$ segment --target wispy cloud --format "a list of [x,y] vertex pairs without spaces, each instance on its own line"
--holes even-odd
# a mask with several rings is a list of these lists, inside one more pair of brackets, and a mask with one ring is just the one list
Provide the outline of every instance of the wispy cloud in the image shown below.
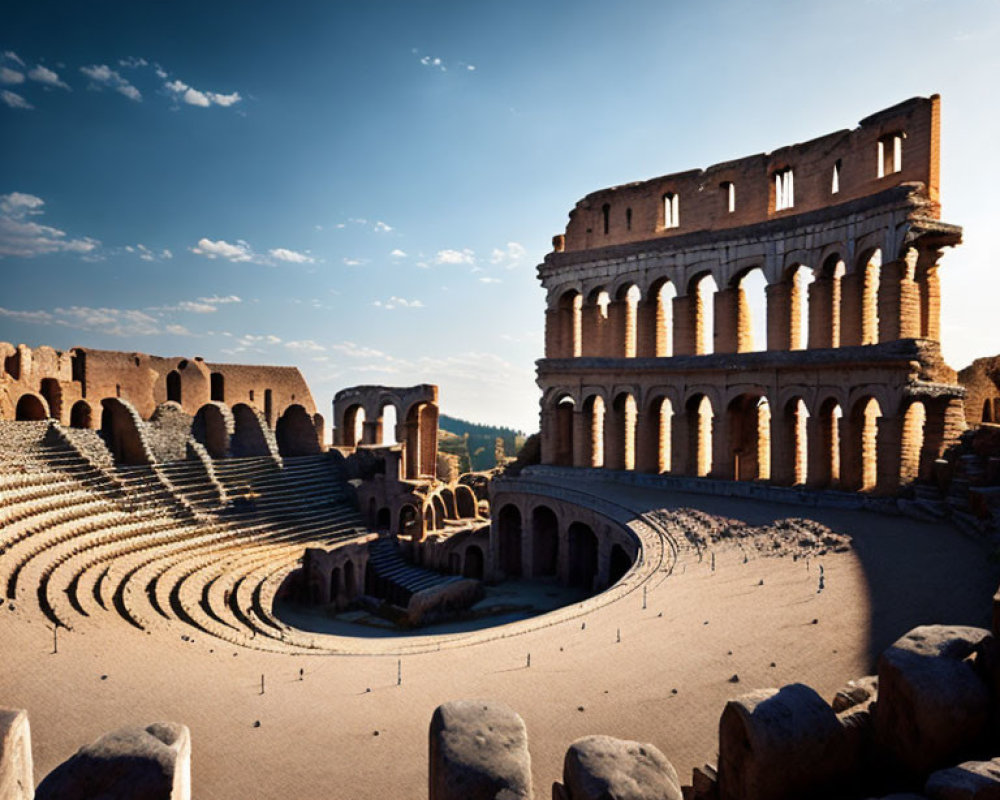
[[446,249],[438,251],[435,257],[435,263],[449,265],[460,265],[462,264],[471,265],[475,263],[475,254],[472,249],[466,248],[461,250],[451,249]]
[[25,66],[25,62],[14,52],[9,50],[3,52],[0,56],[3,60],[8,60],[13,62],[23,67]]
[[229,94],[224,94],[208,91],[202,91],[194,88],[178,79],[164,83],[164,88],[176,99],[186,104],[204,108],[213,105],[228,107],[238,103],[242,98],[238,92],[233,92]]
[[394,258],[403,258],[407,257],[407,253],[399,248],[395,248],[397,249],[392,250],[389,255]]
[[0,195],[0,257],[9,256],[29,257],[60,252],[89,254],[96,250],[100,243],[92,238],[67,238],[66,233],[59,229],[37,223],[29,218],[43,214],[44,201],[40,197],[20,192],[13,192],[5,195]]
[[424,304],[418,299],[409,300],[400,297],[392,296],[387,301],[375,300],[372,304],[373,306],[385,310],[393,310],[397,308],[414,309],[424,308]]
[[363,265],[367,263],[367,259],[345,257],[342,262],[347,266],[359,266]]
[[479,277],[479,281],[485,284],[496,284],[503,283],[501,279],[489,276]]
[[147,67],[149,63],[145,58],[129,57],[128,58],[120,59],[118,63],[120,67],[133,68]]
[[502,248],[494,248],[490,258],[490,263],[496,265],[503,265],[509,269],[513,269],[521,264],[526,255],[526,250],[523,245],[517,242],[509,242]]
[[25,81],[25,77],[23,73],[3,65],[0,69],[0,83],[7,85],[15,85],[23,83]]
[[138,102],[142,100],[142,96],[138,89],[116,71],[105,64],[81,67],[80,70],[91,82],[88,88],[95,90],[99,90],[103,88],[109,88],[114,90],[131,100]]
[[37,65],[26,74],[29,79],[50,87],[59,88],[70,90],[70,86],[60,79],[57,73],[50,69],[42,65]]
[[0,100],[10,108],[28,110],[35,108],[21,95],[7,89],[0,91]]
[[156,317],[144,310],[108,308],[95,308],[83,306],[72,306],[65,308],[56,308],[50,311],[44,310],[21,311],[0,307],[0,316],[16,320],[20,322],[64,327],[125,337],[163,334],[184,335],[192,335],[184,326],[175,324],[163,324]]
[[207,238],[201,238],[196,246],[191,248],[191,252],[211,259],[222,258],[235,263],[250,262],[255,259],[255,255],[247,242],[240,240],[233,244],[223,240],[213,241]]
[[471,72],[476,71],[476,66],[472,64],[460,61],[450,65],[441,57],[436,55],[423,54],[415,48],[410,51],[415,55],[422,66],[436,71],[447,72],[450,66],[456,69]]
[[143,244],[140,243],[134,246],[126,245],[123,249],[126,253],[137,254],[140,259],[147,262],[153,262],[169,260],[173,259],[173,254],[171,250],[167,249],[163,249],[157,252]]
[[315,258],[308,254],[284,248],[276,248],[269,251],[270,256],[278,260],[293,263],[315,263]]
[[217,295],[202,297],[198,298],[199,302],[215,305],[238,304],[243,302],[241,297],[232,294],[223,296]]

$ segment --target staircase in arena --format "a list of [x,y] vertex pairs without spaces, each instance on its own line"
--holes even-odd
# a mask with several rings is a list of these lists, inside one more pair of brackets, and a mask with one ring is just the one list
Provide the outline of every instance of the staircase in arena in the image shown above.
[[379,597],[401,608],[406,608],[415,593],[429,589],[446,586],[465,580],[461,577],[446,575],[413,565],[405,560],[400,552],[395,537],[381,536],[369,545],[369,568],[373,570],[375,590]]

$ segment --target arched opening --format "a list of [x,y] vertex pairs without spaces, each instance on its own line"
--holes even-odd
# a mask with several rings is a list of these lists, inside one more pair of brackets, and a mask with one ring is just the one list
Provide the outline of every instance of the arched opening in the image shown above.
[[93,427],[93,413],[90,404],[83,400],[79,400],[72,406],[70,414],[70,426],[74,428],[82,428],[89,429]]
[[710,354],[715,352],[716,326],[715,313],[715,298],[718,291],[718,287],[714,278],[710,273],[704,273],[693,278],[689,287],[689,293],[693,302],[691,326],[694,346],[694,354]]
[[656,398],[651,402],[649,411],[650,423],[650,430],[652,434],[652,443],[655,449],[654,457],[650,466],[658,473],[670,472],[672,468],[672,439],[673,407],[669,397]]
[[554,464],[561,466],[574,466],[573,430],[573,424],[575,405],[574,401],[569,396],[563,396],[557,400],[555,407],[555,431]]
[[573,358],[581,356],[582,315],[583,297],[579,292],[573,290],[563,293],[559,299],[557,307],[558,321],[558,342],[557,351],[552,357]]
[[500,567],[507,577],[522,577],[522,522],[520,510],[511,503],[501,508],[497,519],[499,554]]
[[712,461],[714,410],[710,400],[705,394],[694,394],[687,402],[685,407],[687,422],[687,453],[688,465],[687,474],[699,477],[706,477],[712,470]]
[[587,457],[584,463],[590,467],[603,467],[605,463],[604,442],[605,407],[603,398],[599,395],[593,395],[584,402],[585,417],[589,425],[589,434],[585,438],[588,448]]
[[736,352],[762,351],[767,348],[766,301],[766,292],[767,282],[762,269],[757,266],[743,273],[735,280],[736,296]]
[[419,527],[420,527],[419,513],[416,507],[411,504],[405,504],[400,508],[399,517],[399,534],[412,536],[420,533]]
[[611,413],[606,416],[606,455],[605,466],[610,469],[623,470],[633,470],[635,466],[636,422],[636,405],[633,395],[624,391],[618,395],[612,404]]
[[312,418],[301,405],[294,404],[289,406],[278,420],[275,432],[279,453],[288,457],[312,455],[322,452]]
[[274,425],[273,406],[273,391],[269,388],[264,391],[264,415],[267,425],[270,427]]
[[575,522],[570,525],[568,530],[569,564],[569,584],[590,591],[594,590],[594,583],[598,570],[598,542],[595,532],[587,525],[580,522]]
[[632,564],[632,560],[622,546],[616,543],[612,546],[610,554],[609,573],[609,585],[614,585],[624,577],[631,568]]
[[391,527],[391,513],[389,508],[385,507],[379,508],[375,518],[376,530],[388,532]]
[[230,442],[231,455],[235,457],[260,456],[270,455],[271,451],[258,412],[247,404],[239,403],[232,408],[234,431]]
[[219,372],[212,372],[210,376],[210,399],[214,402],[225,402],[225,379],[223,374]]
[[138,425],[142,424],[137,414],[122,401],[116,398],[109,398],[102,401],[101,435],[116,461],[121,464],[132,465],[149,464],[150,460],[143,445]]
[[342,444],[347,447],[357,447],[362,441],[363,428],[365,420],[365,412],[363,406],[355,404],[349,407],[345,410],[342,426]]
[[878,427],[878,420],[882,415],[880,406],[874,396],[857,400],[852,410],[850,420],[851,439],[849,444],[850,464],[850,474],[844,476],[847,487],[863,491],[869,491],[876,488],[877,482],[878,447],[877,443]]
[[827,257],[815,274],[815,279],[809,287],[809,348],[835,348],[840,346],[841,324],[841,280],[846,270],[839,254],[834,253]]
[[380,413],[381,424],[381,434],[379,438],[379,444],[385,446],[392,445],[397,443],[397,428],[398,422],[396,406],[393,403],[389,402],[382,406]]
[[736,480],[768,480],[770,476],[770,424],[771,416],[768,402],[765,397],[751,394],[744,394],[732,400],[727,411],[729,435],[729,449],[731,460],[729,475]]
[[666,278],[660,278],[652,284],[638,310],[638,331],[637,354],[642,357],[669,357],[673,355],[673,301],[677,294],[675,286]]
[[559,542],[558,535],[558,519],[553,510],[545,506],[537,506],[532,513],[532,558],[534,577],[548,577],[557,575]]
[[815,450],[814,469],[809,469],[809,483],[819,488],[836,486],[842,478],[840,431],[840,422],[843,414],[839,404],[834,398],[827,398],[820,406],[815,422],[815,448],[810,445],[810,455]]
[[440,494],[434,494],[432,498],[432,503],[434,510],[435,529],[443,529],[445,526],[445,521],[447,518],[447,510],[441,497]]
[[785,404],[780,422],[780,445],[776,442],[772,477],[776,482],[786,485],[805,485],[808,479],[808,422],[809,414],[805,403],[801,397],[794,397]]
[[859,337],[859,344],[866,345],[878,343],[880,334],[879,327],[878,299],[880,284],[880,277],[883,257],[881,249],[877,248],[862,257],[859,261],[857,269],[859,274],[857,301],[860,307],[858,315]]
[[463,576],[467,578],[472,578],[482,580],[484,575],[484,557],[482,549],[477,545],[468,545],[465,550],[465,557],[463,571]]
[[637,355],[637,314],[638,304],[641,297],[641,292],[635,284],[625,284],[617,289],[614,300],[609,307],[609,323],[611,331],[611,350],[608,355],[614,357],[622,357],[631,358]]
[[414,404],[409,410],[406,417],[406,478],[434,477],[436,473],[438,410],[436,405],[424,402]]
[[612,355],[612,348],[609,339],[608,309],[610,304],[610,298],[608,293],[602,286],[592,290],[587,297],[582,309],[582,356],[601,357]]
[[48,413],[42,400],[35,395],[25,394],[18,401],[15,412],[15,421],[39,421],[47,419]]
[[356,596],[358,591],[357,586],[357,581],[355,571],[355,566],[353,561],[347,560],[344,565],[344,583],[345,593],[348,600],[353,600]]
[[[778,328],[773,331],[777,340],[772,349],[802,350],[808,347],[808,306],[809,288],[816,278],[812,270],[801,264],[794,264],[786,270],[784,282],[769,291],[773,293],[787,293],[787,310],[783,313],[780,307],[783,298],[775,298],[774,302],[779,304],[772,313],[776,316]],[[767,346],[772,347],[772,343],[769,338]]]
[[460,484],[455,487],[454,493],[457,512],[459,518],[467,518],[471,519],[477,517],[477,507],[475,495],[471,488],[462,484]]
[[202,444],[213,458],[224,458],[228,454],[229,446],[229,432],[224,412],[224,406],[213,404],[207,404],[199,409],[195,416],[192,426],[192,434],[196,440]]
[[182,383],[180,373],[175,369],[168,373],[166,380],[167,396],[167,401],[182,404]]
[[914,401],[909,404],[904,415],[901,442],[900,465],[900,484],[904,486],[917,480],[920,473],[922,451],[925,437],[926,409],[923,403],[919,401]]
[[45,400],[48,406],[48,416],[57,420],[61,420],[62,416],[62,400],[63,392],[59,381],[53,378],[46,378],[41,381],[41,393]]

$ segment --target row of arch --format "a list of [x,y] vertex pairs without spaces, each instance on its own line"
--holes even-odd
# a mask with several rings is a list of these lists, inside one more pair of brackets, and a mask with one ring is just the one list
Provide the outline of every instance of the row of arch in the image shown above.
[[790,350],[865,345],[905,338],[939,339],[940,291],[936,250],[907,247],[898,259],[884,263],[882,247],[874,245],[861,250],[856,260],[846,260],[847,248],[825,247],[816,268],[809,268],[807,253],[792,253],[784,261],[786,267],[769,275],[758,261],[739,268],[693,270],[682,284],[666,276],[647,278],[625,277],[614,283],[550,290],[546,319],[546,356],[552,358],[597,357],[664,357],[715,352],[738,353],[760,350]]
[[374,496],[368,499],[368,524],[374,529],[386,533],[390,532],[420,540],[428,533],[444,530],[447,522],[479,519],[477,499],[473,490],[467,485],[457,483],[449,485],[440,485],[426,495],[412,493],[404,497],[401,502],[390,505],[380,505]]
[[894,399],[887,393],[861,389],[848,393],[833,391],[805,396],[790,389],[773,398],[763,389],[749,388],[723,397],[710,387],[693,388],[680,397],[653,392],[640,408],[634,391],[619,391],[608,397],[601,393],[588,393],[579,403],[569,393],[554,392],[543,426],[551,433],[542,461],[554,465],[631,470],[696,477],[766,481],[779,485],[889,492],[930,473],[934,460],[941,456],[948,431],[962,424],[962,401],[948,398],[919,399],[908,397]]
[[338,444],[348,447],[357,447],[361,445],[390,445],[400,443],[404,444],[404,478],[411,479],[436,476],[437,467],[437,450],[438,408],[435,403],[419,401],[411,404],[399,422],[399,411],[392,401],[386,400],[379,407],[376,418],[369,419],[363,404],[359,402],[346,407],[338,421]]

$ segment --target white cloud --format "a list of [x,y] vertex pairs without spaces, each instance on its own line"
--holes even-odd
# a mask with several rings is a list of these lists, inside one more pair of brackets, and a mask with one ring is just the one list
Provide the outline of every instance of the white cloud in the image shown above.
[[447,264],[451,265],[458,264],[474,264],[475,259],[475,255],[473,250],[466,248],[462,250],[448,249],[438,251],[434,261],[439,264]]
[[488,276],[479,278],[479,281],[486,284],[498,284],[502,282],[501,279]]
[[386,301],[377,300],[373,302],[372,306],[386,310],[392,310],[396,308],[408,308],[413,309],[420,308],[424,308],[424,304],[419,299],[409,300],[400,297],[392,296]]
[[[189,105],[206,108],[214,104],[223,107],[230,107],[242,99],[238,91],[230,94],[221,94],[213,92],[206,92],[198,90],[177,79],[164,83],[164,87],[176,98]],[[166,77],[165,73],[162,77]]]
[[285,343],[285,348],[298,352],[325,352],[326,348],[313,340],[293,340]]
[[118,63],[120,66],[130,68],[139,68],[148,66],[148,62],[145,58],[129,57],[124,59],[120,59]]
[[200,314],[209,313],[213,313],[218,310],[216,306],[208,303],[193,301],[182,301],[177,305],[177,310]]
[[239,240],[234,245],[224,240],[213,241],[206,238],[201,238],[195,247],[191,248],[191,252],[212,259],[220,257],[233,262],[245,262],[254,261],[255,255],[247,242]]
[[217,295],[202,297],[198,298],[199,302],[215,305],[238,304],[243,302],[239,296],[231,295],[221,296]]
[[343,257],[343,263],[347,266],[359,266],[368,262],[364,259],[352,258]]
[[390,256],[396,258],[403,258],[407,257],[407,253],[399,248],[396,248],[390,252]]
[[59,77],[57,73],[42,65],[37,65],[27,73],[27,77],[32,80],[48,86],[70,90],[70,87],[63,81]]
[[0,308],[0,316],[23,322],[52,325],[125,337],[152,335],[165,333],[177,335],[191,335],[187,329],[180,325],[169,325],[162,327],[157,319],[146,311],[134,309],[96,308],[81,306],[72,306],[67,308],[56,308],[50,311],[41,310],[23,311]]
[[519,265],[526,255],[526,250],[520,243],[514,242],[508,242],[504,248],[496,248],[492,251],[490,262],[494,264],[504,264],[509,270]]
[[5,66],[0,67],[0,83],[8,85],[14,85],[23,83],[25,80],[24,74],[18,71]]
[[155,262],[169,260],[174,256],[169,249],[164,249],[157,253],[156,251],[140,243],[134,246],[128,245],[123,248],[125,252],[138,254],[140,259],[147,262]]
[[315,263],[315,259],[309,255],[288,249],[284,248],[278,248],[269,250],[269,253],[272,257],[281,261],[296,263]]
[[2,54],[2,58],[6,60],[10,60],[18,64],[23,67],[25,63],[17,54],[12,51],[4,51]]
[[59,252],[68,252],[82,254],[92,254],[101,243],[91,238],[69,239],[64,231],[29,220],[28,217],[42,214],[43,200],[36,196],[19,192],[14,192],[0,196],[0,256],[30,257]]
[[106,65],[93,65],[85,67],[81,67],[80,71],[91,80],[90,89],[111,88],[130,99],[134,101],[141,101],[142,97],[140,92],[117,72]]
[[[448,72],[448,65],[443,58],[438,56],[426,55],[421,55],[417,49],[412,49],[411,52],[418,57],[419,63],[425,67],[443,72]],[[454,63],[456,67],[468,71],[476,71],[475,65],[459,61]]]
[[387,224],[381,221],[377,221],[374,226],[374,231],[379,232],[389,232],[393,230],[393,228]]
[[0,93],[0,100],[10,108],[19,109],[30,110],[34,108],[23,96],[9,90],[2,90]]

